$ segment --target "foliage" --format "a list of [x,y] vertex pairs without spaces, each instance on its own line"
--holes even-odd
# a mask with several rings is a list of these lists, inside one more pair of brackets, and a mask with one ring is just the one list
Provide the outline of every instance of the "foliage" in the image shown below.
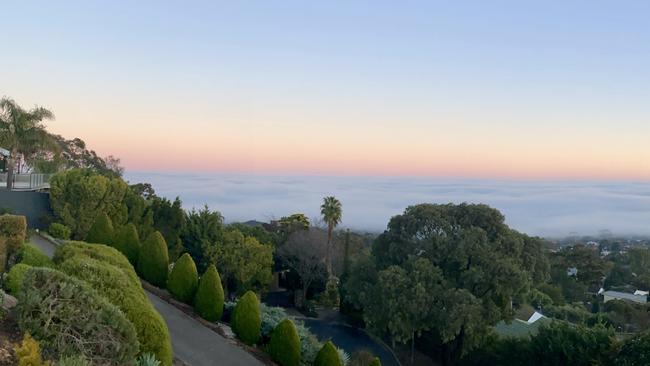
[[223,216],[217,211],[210,211],[207,205],[198,211],[194,209],[186,213],[185,220],[186,224],[181,236],[184,247],[196,261],[199,270],[205,270],[209,264],[209,258],[204,257],[205,251],[211,245],[220,241],[223,230]]
[[626,339],[621,348],[617,358],[615,364],[619,366],[639,366],[650,365],[650,332],[646,331],[645,333],[639,334],[633,337]]
[[18,366],[49,366],[51,363],[47,361],[43,361],[41,354],[40,346],[38,342],[32,338],[30,334],[26,332],[20,345],[14,349],[18,362]]
[[19,293],[17,310],[20,327],[40,341],[46,355],[53,357],[60,355],[82,355],[93,363],[101,364],[106,363],[125,364],[133,360],[138,352],[139,346],[134,327],[119,309],[108,302],[85,283],[55,270],[44,268],[32,268],[25,275],[23,291]]
[[[151,201],[147,199],[149,193],[141,192],[143,184],[138,184],[134,185],[130,185],[124,197],[124,204],[126,205],[128,212],[128,217],[127,222],[133,224],[135,227],[139,238],[146,238],[154,231],[153,224],[153,212],[150,207],[151,205]],[[151,200],[155,196],[152,192]]]
[[382,365],[379,358],[377,357],[375,357],[370,364],[370,366],[380,366]]
[[364,350],[360,350],[362,351],[355,352],[352,356],[350,363],[350,366],[371,366],[375,359],[376,359],[371,352],[366,351]]
[[5,282],[5,287],[12,295],[16,296],[21,290],[25,275],[28,270],[33,267],[29,265],[21,263],[18,263],[11,268],[7,275]]
[[181,254],[183,248],[181,239],[181,235],[185,227],[185,213],[182,207],[182,202],[178,197],[172,202],[165,198],[156,197],[151,198],[151,203],[149,208],[152,212],[153,217],[154,229],[160,232],[164,238],[168,248],[169,257],[174,260]]
[[339,354],[336,348],[332,342],[328,340],[323,346],[317,355],[314,362],[314,366],[343,366],[340,359]]
[[270,340],[268,348],[271,358],[281,366],[300,366],[300,340],[294,323],[289,319],[285,319],[278,324],[271,334]]
[[251,225],[244,223],[232,223],[227,226],[226,230],[230,231],[237,230],[241,232],[244,236],[248,236],[256,238],[260,243],[270,245],[276,248],[281,242],[279,234],[274,231],[267,230],[264,226],[260,225]]
[[210,321],[215,321],[220,320],[223,313],[224,303],[224,294],[219,273],[214,265],[210,265],[204,274],[201,276],[194,301],[194,310],[203,318]]
[[169,260],[168,249],[166,242],[160,232],[156,231],[149,236],[141,245],[138,262],[138,271],[142,276],[146,280],[154,285],[162,288],[166,285],[168,273]]
[[90,243],[103,244],[108,245],[112,245],[115,233],[112,222],[106,213],[100,212],[95,219],[93,224],[86,235],[85,242]]
[[326,286],[325,291],[321,293],[320,300],[321,304],[327,307],[334,308],[338,307],[340,303],[339,284],[339,279],[333,276],[328,279]]
[[159,366],[161,363],[157,360],[153,354],[149,353],[144,353],[146,354],[143,354],[137,359],[136,366]]
[[190,303],[193,301],[198,285],[198,275],[196,266],[192,258],[188,253],[184,253],[175,263],[168,279],[167,287],[172,296],[178,300],[186,303]]
[[325,261],[327,270],[329,275],[332,275],[333,271],[332,266],[332,237],[334,228],[342,221],[342,206],[339,200],[332,196],[328,196],[323,199],[323,203],[321,206],[321,214],[325,223],[328,225],[328,234],[326,256]]
[[137,230],[134,224],[128,223],[117,230],[115,237],[111,245],[122,253],[134,267],[137,263],[140,249],[140,242]]
[[30,266],[39,267],[53,267],[53,264],[51,260],[41,249],[30,243],[26,243],[22,248],[21,252],[19,256],[19,262]]
[[246,290],[263,288],[270,283],[272,279],[273,257],[273,248],[268,245],[260,244],[254,237],[246,237],[241,233],[237,231],[229,231],[223,234],[223,242],[218,245],[211,246],[206,254],[211,263],[216,263],[226,287],[227,291],[232,290],[229,284],[233,283],[240,294]]
[[48,232],[51,235],[55,238],[65,240],[69,240],[71,236],[71,231],[69,227],[60,223],[54,222],[49,225]]
[[86,144],[82,139],[76,138],[68,140],[58,134],[52,136],[57,146],[57,154],[44,161],[39,161],[37,168],[40,166],[40,171],[51,173],[63,170],[76,169],[85,169],[94,173],[111,178],[121,177],[123,169],[120,165],[120,159],[114,157],[110,155],[102,159],[94,150],[89,150]]
[[128,210],[123,201],[128,188],[127,184],[120,178],[109,178],[88,170],[74,169],[56,174],[50,178],[50,203],[57,221],[71,228],[73,238],[78,239],[85,238],[96,217],[101,213],[106,213],[114,225],[119,226],[125,223],[128,215]]
[[133,268],[125,257],[117,250],[107,246],[72,242],[57,248],[54,259],[62,271],[88,283],[111,303],[119,307],[135,328],[142,352],[151,352],[166,365],[170,365],[172,360],[171,343],[167,327],[164,321],[150,303],[143,290]]
[[256,344],[260,337],[261,322],[260,303],[256,295],[252,291],[248,291],[240,298],[235,307],[231,319],[231,326],[233,331],[241,341],[249,345]]
[[92,366],[90,362],[88,360],[81,356],[65,356],[60,358],[59,358],[58,362],[57,360],[56,366]]
[[42,107],[35,107],[28,111],[17,105],[15,101],[4,96],[0,101],[0,146],[2,146],[10,151],[10,156],[7,160],[7,188],[11,191],[13,182],[13,175],[16,168],[17,159],[21,156],[27,161],[32,161],[35,157],[44,153],[56,151],[56,147],[51,136],[47,132],[43,120],[53,119],[54,116],[52,112]]
[[290,235],[294,233],[302,230],[306,230],[310,228],[310,221],[304,214],[300,213],[296,213],[289,216],[282,217],[277,223],[277,229],[279,237],[279,242],[281,243],[285,242]]
[[26,235],[27,225],[25,216],[11,215],[6,214],[4,215],[0,215],[0,273],[3,273],[10,258],[18,254],[25,240]]

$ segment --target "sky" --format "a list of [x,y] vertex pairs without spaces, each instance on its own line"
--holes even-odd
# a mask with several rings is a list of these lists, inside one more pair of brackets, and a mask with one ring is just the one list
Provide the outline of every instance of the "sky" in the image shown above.
[[0,31],[5,37],[0,59],[0,95],[11,97],[24,106],[43,105],[57,114],[47,127],[67,137],[81,137],[101,155],[118,155],[128,171],[187,172],[288,175],[430,177],[534,181],[579,180],[602,181],[650,181],[650,28],[647,24],[650,5],[647,1],[495,1],[488,1],[88,1],[13,1],[4,3],[0,15]]

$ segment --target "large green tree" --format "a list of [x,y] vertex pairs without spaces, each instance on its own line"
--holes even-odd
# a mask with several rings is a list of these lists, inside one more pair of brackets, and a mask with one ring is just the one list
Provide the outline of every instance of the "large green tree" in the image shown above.
[[323,199],[323,203],[321,206],[321,214],[324,221],[328,227],[328,235],[326,257],[325,256],[327,272],[331,276],[332,274],[332,237],[334,228],[341,222],[342,216],[342,206],[339,200],[332,196],[328,196]]
[[42,107],[35,107],[28,111],[19,106],[14,100],[5,97],[0,100],[0,146],[8,150],[10,155],[7,159],[7,190],[13,190],[13,178],[20,158],[25,160],[30,156],[38,153],[44,150],[51,151],[56,151],[56,145],[52,137],[47,131],[43,121],[53,119],[54,116],[52,112]]
[[223,216],[217,211],[210,211],[207,205],[199,210],[193,209],[186,213],[184,229],[181,236],[185,251],[186,249],[195,261],[200,272],[208,267],[209,263],[204,254],[206,248],[220,240],[223,234]]
[[170,259],[175,260],[183,251],[181,236],[185,228],[186,220],[185,212],[182,208],[182,201],[177,197],[173,202],[165,198],[155,197],[151,200],[151,204],[149,208],[152,211],[153,217],[154,228],[160,232],[164,237],[168,247]]

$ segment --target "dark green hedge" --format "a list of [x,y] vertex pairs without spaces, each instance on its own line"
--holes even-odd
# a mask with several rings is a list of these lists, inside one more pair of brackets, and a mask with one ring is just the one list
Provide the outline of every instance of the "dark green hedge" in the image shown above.
[[71,232],[70,228],[63,224],[54,222],[56,223],[49,224],[48,233],[53,237],[59,239],[65,240],[69,240],[71,236]]
[[271,358],[281,366],[299,366],[300,364],[301,346],[299,337],[294,323],[289,319],[285,319],[277,325],[271,334],[268,350]]
[[53,267],[53,262],[41,249],[30,243],[26,243],[23,247],[19,256],[19,262],[25,264],[36,267]]
[[25,216],[11,215],[4,214],[6,215],[0,215],[0,273],[5,272],[7,263],[9,258],[18,254],[25,240],[26,236],[27,224]]
[[60,269],[64,272],[85,281],[113,304],[119,307],[135,327],[140,344],[141,351],[152,353],[165,365],[170,365],[172,360],[171,342],[168,330],[164,321],[148,300],[132,267],[126,258],[116,249],[102,245],[88,244],[77,242],[72,242],[58,248],[55,254],[55,261]]
[[124,365],[132,363],[139,351],[139,344],[133,324],[127,320],[122,312],[84,282],[52,269],[33,267],[25,275],[23,290],[19,293],[17,309],[19,326],[25,332],[29,333],[40,342],[43,353],[49,358],[55,359],[59,356],[78,355],[83,356],[94,364],[105,364]]
[[107,214],[102,212],[97,215],[94,222],[85,238],[85,242],[90,243],[102,244],[111,245],[115,234],[113,224]]
[[196,266],[192,258],[188,253],[184,253],[175,263],[168,279],[167,287],[172,296],[178,300],[189,304],[193,301],[198,285],[198,275]]
[[218,271],[214,265],[210,265],[204,274],[201,276],[194,302],[194,310],[203,318],[210,321],[215,321],[220,320],[223,313],[224,303],[224,293]]
[[117,231],[113,241],[112,246],[124,254],[129,261],[134,266],[136,266],[140,248],[140,242],[135,224],[130,223],[125,225],[118,230]]
[[241,341],[249,345],[256,344],[260,337],[261,325],[261,313],[260,304],[256,294],[251,291],[248,291],[241,297],[234,308],[231,320],[231,326],[233,331]]
[[156,286],[163,288],[165,287],[167,281],[169,261],[168,249],[165,240],[159,231],[155,231],[141,244],[138,265],[138,271],[144,279]]
[[342,366],[342,365],[337,349],[331,341],[326,342],[318,353],[314,362],[314,366]]
[[26,264],[18,263],[11,268],[6,277],[5,282],[5,287],[12,295],[16,296],[20,291],[24,278],[26,272],[32,267]]

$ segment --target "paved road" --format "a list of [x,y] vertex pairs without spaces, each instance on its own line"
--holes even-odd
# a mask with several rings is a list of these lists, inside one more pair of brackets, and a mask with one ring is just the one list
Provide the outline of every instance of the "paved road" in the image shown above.
[[[171,335],[174,356],[192,366],[210,366],[214,365],[225,366],[263,366],[263,363],[225,338],[205,327],[197,321],[151,293],[147,292],[149,299],[165,320]],[[31,242],[40,248],[48,255],[52,257],[55,245],[37,235],[30,237]]]

